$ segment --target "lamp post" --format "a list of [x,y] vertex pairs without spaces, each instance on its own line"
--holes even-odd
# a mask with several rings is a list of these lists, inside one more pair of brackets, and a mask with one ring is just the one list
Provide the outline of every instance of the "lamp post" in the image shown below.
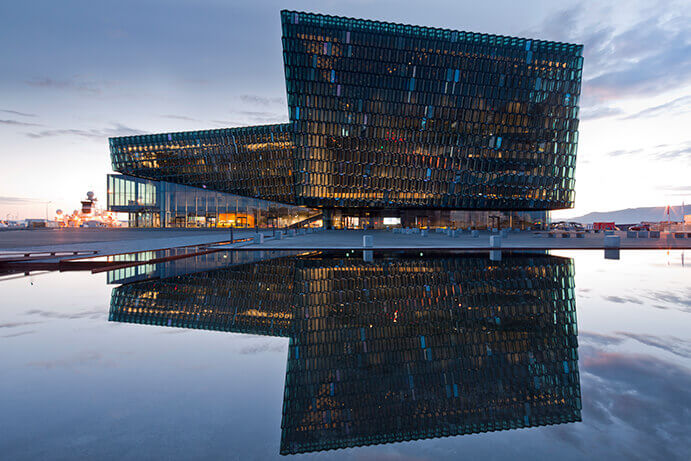
[[52,201],[47,201],[46,203],[45,214],[45,218],[47,222],[48,220],[48,205],[52,203]]

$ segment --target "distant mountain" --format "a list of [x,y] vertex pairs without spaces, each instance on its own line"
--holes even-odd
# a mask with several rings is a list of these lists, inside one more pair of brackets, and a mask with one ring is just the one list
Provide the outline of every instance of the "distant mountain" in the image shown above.
[[[632,224],[639,223],[643,221],[667,221],[667,216],[665,212],[665,207],[641,207],[639,208],[633,208],[602,212],[592,212],[579,217],[564,219],[566,221],[571,221],[584,223],[603,222],[613,222],[621,224]],[[681,205],[671,207],[669,218],[670,220],[679,222],[683,220]],[[691,204],[686,204],[684,210],[684,214],[691,214]]]

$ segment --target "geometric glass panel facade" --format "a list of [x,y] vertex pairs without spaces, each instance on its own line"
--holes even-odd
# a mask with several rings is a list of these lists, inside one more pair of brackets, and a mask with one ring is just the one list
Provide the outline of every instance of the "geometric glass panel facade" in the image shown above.
[[284,67],[290,123],[254,127],[110,138],[113,169],[126,174],[285,203],[323,209],[327,222],[335,212],[362,216],[362,210],[401,215],[402,210],[419,210],[422,217],[433,210],[542,211],[573,207],[582,66],[582,45],[423,27],[288,11],[281,12]]
[[582,58],[582,46],[285,11],[282,15],[284,59],[290,118],[296,132],[296,193],[310,206],[408,207],[475,209],[548,209],[572,207]]
[[371,262],[340,253],[319,252],[294,255],[255,252],[267,259],[237,264],[221,263],[218,269],[120,285],[113,290],[109,317],[111,321],[289,337],[280,451],[285,454],[565,423],[581,420],[581,407],[573,260],[542,254],[507,254],[499,261],[490,261],[486,254],[377,254]]
[[288,123],[252,127],[110,138],[110,147],[113,169],[127,175],[175,183],[245,196],[286,203],[295,203],[290,173],[293,169],[292,156],[293,145]]

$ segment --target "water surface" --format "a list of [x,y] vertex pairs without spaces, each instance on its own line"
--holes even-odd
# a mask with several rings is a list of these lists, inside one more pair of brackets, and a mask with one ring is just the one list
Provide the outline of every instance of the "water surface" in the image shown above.
[[681,251],[624,251],[618,260],[605,259],[601,251],[557,251],[545,253],[488,253],[228,252],[98,274],[79,272],[51,273],[0,281],[0,408],[0,445],[8,459],[96,457],[125,459],[206,457],[240,459],[304,458],[371,459],[544,458],[685,459],[690,444],[691,390],[691,279]]

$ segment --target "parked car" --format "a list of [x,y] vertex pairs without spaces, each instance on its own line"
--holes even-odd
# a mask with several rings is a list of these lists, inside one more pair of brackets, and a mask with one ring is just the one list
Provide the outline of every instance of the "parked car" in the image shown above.
[[552,231],[553,230],[567,231],[583,231],[584,229],[583,225],[579,223],[575,222],[565,222],[561,221],[563,222],[552,223],[550,227]]
[[649,225],[643,224],[640,224],[632,226],[627,230],[636,231],[649,231],[650,229]]
[[596,230],[620,230],[616,227],[614,222],[594,222],[593,225],[593,229]]

